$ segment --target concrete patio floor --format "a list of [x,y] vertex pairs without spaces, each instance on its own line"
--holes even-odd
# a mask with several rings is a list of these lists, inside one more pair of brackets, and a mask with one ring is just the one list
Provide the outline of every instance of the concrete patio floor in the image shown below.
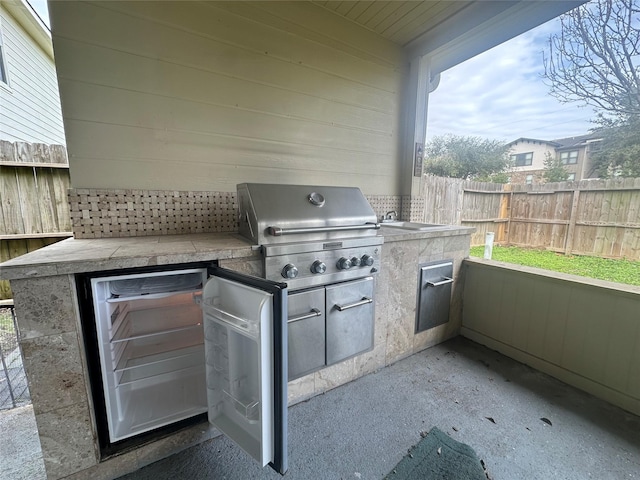
[[[267,468],[261,469],[240,449],[224,438],[220,437],[191,448],[125,476],[120,480],[203,479],[227,480],[268,479],[382,479],[420,438],[420,433],[436,426],[456,439],[469,445],[485,463],[489,474],[494,480],[531,479],[640,479],[640,418],[584,393],[502,355],[463,338],[459,337],[412,356],[384,369],[289,408],[289,470],[284,478]],[[10,479],[35,477],[3,476],[0,469],[0,477]],[[11,460],[1,457],[0,465]],[[21,435],[14,431],[8,435]]]

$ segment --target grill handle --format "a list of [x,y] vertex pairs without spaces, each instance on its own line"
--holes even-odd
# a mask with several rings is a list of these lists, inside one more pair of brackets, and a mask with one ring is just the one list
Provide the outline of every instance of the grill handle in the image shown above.
[[283,228],[275,226],[271,226],[267,227],[267,232],[273,236],[279,236],[293,234],[316,233],[357,230],[363,230],[380,229],[380,223],[367,223],[363,225],[340,226],[322,227],[294,228]]
[[352,308],[372,303],[373,302],[372,298],[366,297],[362,297],[362,300],[359,301],[351,304],[345,305],[343,305],[335,304],[336,309],[339,311],[343,311]]

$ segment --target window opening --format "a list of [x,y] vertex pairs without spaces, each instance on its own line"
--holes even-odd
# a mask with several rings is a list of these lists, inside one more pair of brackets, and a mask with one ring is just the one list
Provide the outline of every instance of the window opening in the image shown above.
[[560,156],[561,162],[564,165],[571,164],[575,164],[577,163],[578,155],[578,151],[576,150],[571,150],[573,151],[561,152]]
[[532,165],[533,152],[527,152],[525,153],[515,154],[511,155],[511,161],[514,162],[515,166],[528,166]]

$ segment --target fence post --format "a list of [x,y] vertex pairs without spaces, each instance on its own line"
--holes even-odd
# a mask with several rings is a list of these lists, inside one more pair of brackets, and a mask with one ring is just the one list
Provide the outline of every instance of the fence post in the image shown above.
[[497,240],[499,242],[505,242],[506,238],[505,238],[508,233],[508,223],[510,215],[511,186],[508,184],[502,185],[502,192],[500,200],[499,218],[500,220],[497,226],[497,233],[498,231]]
[[572,250],[574,239],[575,228],[577,219],[577,211],[579,203],[580,192],[579,188],[573,191],[573,199],[570,213],[568,229],[565,237],[564,254],[569,255]]

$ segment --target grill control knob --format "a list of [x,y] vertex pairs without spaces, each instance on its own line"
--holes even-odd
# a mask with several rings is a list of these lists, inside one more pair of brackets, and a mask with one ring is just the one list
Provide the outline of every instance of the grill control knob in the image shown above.
[[357,257],[353,256],[355,257],[350,258],[352,259],[350,260],[353,267],[357,267],[361,265],[361,259]]
[[285,278],[292,279],[298,276],[298,268],[293,264],[287,264],[282,270],[281,275]]
[[371,256],[366,254],[364,255],[363,255],[360,261],[360,264],[363,266],[372,266],[374,263],[374,258]]
[[319,260],[317,260],[312,264],[311,268],[311,272],[315,274],[321,274],[325,273],[326,269],[326,264]]
[[351,260],[344,257],[343,257],[338,260],[337,264],[337,268],[340,270],[346,270],[351,268],[352,266]]

